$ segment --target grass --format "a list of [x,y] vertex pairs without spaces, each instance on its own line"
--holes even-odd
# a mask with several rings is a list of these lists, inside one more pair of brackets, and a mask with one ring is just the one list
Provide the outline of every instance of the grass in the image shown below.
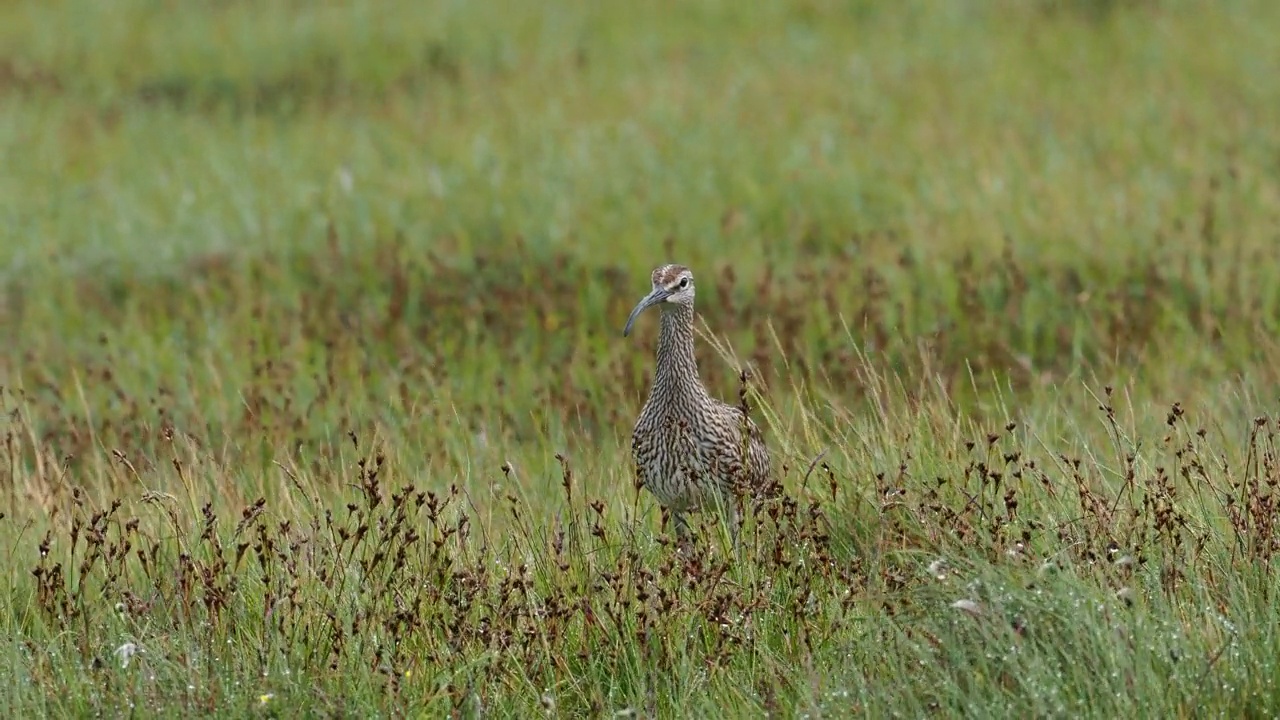
[[[4,553],[0,695],[13,716],[848,716],[1274,716],[1278,711],[1275,565],[1280,301],[1275,241],[1280,209],[1280,58],[1272,38],[1280,10],[1260,0],[691,3],[179,3],[66,1],[0,7],[0,435],[0,536]],[[686,262],[698,276],[702,375],[715,395],[748,398],[774,452],[782,495],[750,504],[739,558],[705,517],[694,554],[679,556],[651,496],[634,491],[628,436],[648,386],[657,331],[652,317],[625,341],[619,330],[655,264]]]

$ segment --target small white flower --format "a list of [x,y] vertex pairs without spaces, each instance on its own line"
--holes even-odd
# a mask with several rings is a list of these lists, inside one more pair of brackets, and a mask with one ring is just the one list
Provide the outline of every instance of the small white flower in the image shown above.
[[127,642],[115,649],[114,653],[119,659],[122,668],[127,668],[131,660],[134,655],[145,651],[134,643]]
[[938,558],[929,564],[928,568],[928,572],[938,580],[945,580],[947,576],[948,566],[947,561],[943,558]]

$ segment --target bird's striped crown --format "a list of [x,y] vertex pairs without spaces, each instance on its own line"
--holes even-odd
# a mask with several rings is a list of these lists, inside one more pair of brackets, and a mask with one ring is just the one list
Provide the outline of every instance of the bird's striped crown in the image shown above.
[[679,264],[668,264],[655,268],[651,277],[653,287],[668,287],[678,282],[683,276],[687,276],[692,280],[692,273],[687,267]]

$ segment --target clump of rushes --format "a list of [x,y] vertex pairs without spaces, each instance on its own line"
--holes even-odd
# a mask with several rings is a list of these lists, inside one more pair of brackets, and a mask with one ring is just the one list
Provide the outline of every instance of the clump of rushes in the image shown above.
[[[100,667],[123,635],[149,652],[132,657],[132,666],[204,679],[203,692],[226,698],[217,680],[238,677],[276,678],[253,691],[285,692],[294,673],[341,689],[359,678],[391,708],[426,702],[460,712],[471,702],[490,703],[517,682],[555,688],[557,709],[585,713],[609,702],[598,685],[575,687],[568,679],[591,675],[613,678],[623,697],[640,698],[691,670],[721,677],[758,654],[809,655],[840,631],[861,584],[858,561],[834,548],[822,502],[782,495],[755,504],[751,558],[736,560],[728,547],[709,542],[675,554],[666,535],[650,540],[635,525],[612,517],[613,502],[576,496],[572,462],[561,454],[563,505],[555,520],[542,523],[516,495],[508,495],[504,536],[473,535],[473,510],[456,484],[442,493],[400,483],[382,451],[367,448],[353,463],[347,503],[284,515],[258,497],[232,517],[221,517],[208,502],[189,512],[174,497],[153,492],[128,505],[141,514],[126,517],[118,498],[99,510],[80,489],[72,489],[69,520],[39,540],[31,572],[35,612],[26,631],[51,639],[50,654],[71,653],[83,663]],[[172,702],[175,689],[157,680],[147,692],[154,702]]]
[[[421,706],[457,714],[496,706],[575,714],[643,708],[659,713],[674,711],[693,676],[754,708],[787,707],[813,700],[824,683],[806,669],[843,654],[869,661],[873,646],[892,653],[895,660],[835,675],[865,689],[898,663],[918,667],[896,692],[926,707],[942,707],[983,690],[971,671],[1024,699],[1053,691],[1022,659],[1104,651],[1098,643],[1070,650],[1059,645],[1085,629],[1108,637],[1105,661],[1144,654],[1139,634],[1153,629],[1143,613],[1217,598],[1220,630],[1197,635],[1189,617],[1153,646],[1168,657],[1154,665],[1182,677],[1178,662],[1205,648],[1197,673],[1235,677],[1223,656],[1237,641],[1231,614],[1241,603],[1208,581],[1223,567],[1247,568],[1264,583],[1278,542],[1270,511],[1276,486],[1274,418],[1262,416],[1248,423],[1247,451],[1238,464],[1223,463],[1181,403],[1170,406],[1156,452],[1146,454],[1119,418],[1112,388],[1101,389],[1097,419],[1112,441],[1114,461],[1036,446],[1020,421],[956,437],[950,449],[907,443],[889,470],[860,480],[823,456],[783,463],[778,486],[751,501],[738,554],[702,518],[697,542],[679,553],[670,534],[649,532],[632,502],[585,494],[569,453],[556,454],[561,499],[553,515],[540,514],[519,495],[510,463],[494,470],[513,488],[487,516],[457,484],[433,491],[407,479],[379,444],[350,433],[351,458],[342,502],[252,499],[231,515],[157,491],[99,503],[71,485],[66,508],[43,535],[14,545],[15,556],[31,558],[30,582],[15,585],[32,612],[17,616],[33,687],[49,695],[95,687],[101,708],[129,702],[198,708],[270,697],[273,704],[315,683],[337,708],[353,699],[399,714]],[[1194,682],[1184,677],[1169,703],[1191,703]],[[826,431],[833,448],[847,441],[838,422]],[[94,671],[82,677],[57,671],[67,661]],[[1135,682],[1145,666],[1129,664],[1118,682]],[[297,495],[306,490],[292,470],[284,475]],[[1215,535],[1205,523],[1216,513],[1225,523]]]

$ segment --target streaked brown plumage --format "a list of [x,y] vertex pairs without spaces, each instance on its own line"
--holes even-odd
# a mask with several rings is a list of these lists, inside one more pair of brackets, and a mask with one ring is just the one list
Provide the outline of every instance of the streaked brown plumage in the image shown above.
[[[735,544],[737,523],[736,495],[766,485],[770,472],[770,457],[759,428],[737,408],[710,396],[699,378],[694,352],[694,283],[692,273],[685,266],[670,264],[656,268],[652,274],[652,292],[635,306],[624,329],[624,336],[629,334],[638,315],[650,306],[661,307],[661,320],[654,383],[633,430],[632,447],[638,481],[671,513],[678,535],[685,536],[688,530],[684,514],[720,504],[732,513]],[[741,435],[745,424],[749,437],[745,444]]]

